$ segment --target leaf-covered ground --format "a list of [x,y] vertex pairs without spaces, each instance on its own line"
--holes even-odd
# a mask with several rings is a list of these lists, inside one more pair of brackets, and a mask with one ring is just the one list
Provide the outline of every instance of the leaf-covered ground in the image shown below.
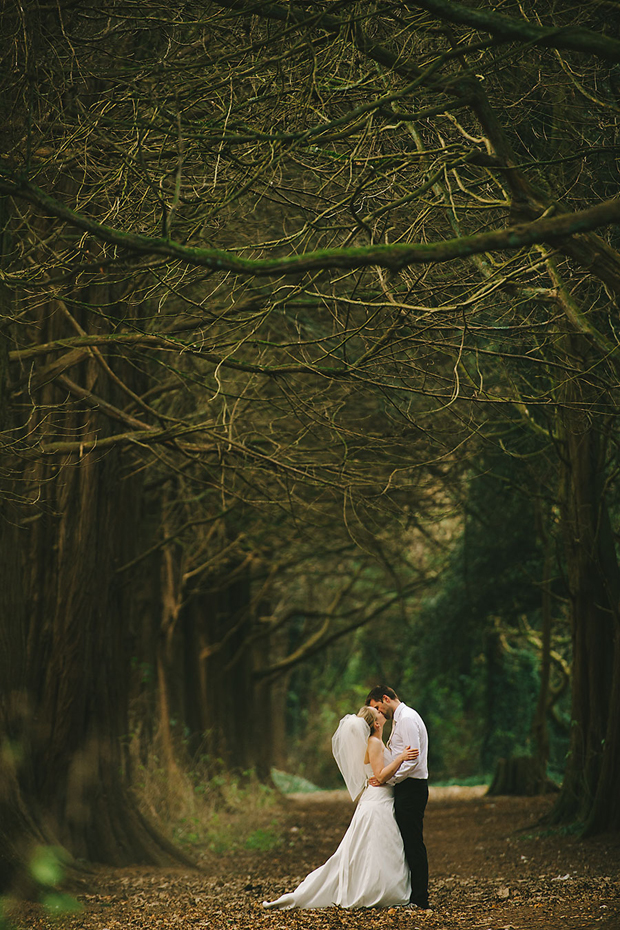
[[549,798],[488,798],[450,791],[435,795],[428,807],[425,827],[431,872],[432,915],[423,915],[401,908],[348,911],[336,908],[313,911],[264,911],[260,902],[289,890],[334,851],[352,816],[352,805],[336,792],[287,801],[277,820],[280,845],[269,851],[271,833],[256,834],[256,848],[218,854],[196,848],[201,869],[97,869],[85,877],[83,885],[74,890],[83,910],[50,918],[38,905],[20,905],[16,925],[31,930],[136,930],[219,930],[290,930],[336,928],[347,930],[392,930],[398,928],[437,930],[574,930],[581,928],[620,930],[620,835],[584,840],[537,824],[552,802]]

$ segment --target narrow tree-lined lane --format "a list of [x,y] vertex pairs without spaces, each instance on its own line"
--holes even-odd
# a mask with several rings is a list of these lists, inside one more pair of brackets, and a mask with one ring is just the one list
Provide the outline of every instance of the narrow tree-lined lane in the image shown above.
[[[193,868],[176,841],[189,840],[185,825],[226,816],[255,778],[266,798],[273,769],[328,789],[336,776],[329,743],[341,715],[355,711],[380,681],[417,709],[428,726],[432,778],[492,781],[493,795],[545,793],[550,781],[560,786],[552,823],[588,837],[620,829],[620,343],[616,316],[620,292],[619,103],[617,0],[491,3],[334,0],[211,0],[173,5],[155,0],[44,4],[34,0],[7,0],[0,13],[0,122],[4,128],[0,165],[0,592],[0,926],[4,896],[43,897],[53,888],[47,859],[115,867]],[[280,880],[290,882],[299,830],[282,846],[271,829],[253,848],[257,873],[266,874],[258,852],[273,849]],[[325,858],[324,844],[311,843],[307,857]]]
[[429,804],[426,831],[431,867],[432,915],[423,916],[402,908],[350,911],[334,908],[312,911],[265,912],[260,902],[289,889],[334,851],[351,817],[353,806],[332,793],[287,803],[279,824],[283,842],[274,849],[214,853],[200,850],[202,870],[102,869],[93,873],[77,895],[84,912],[52,922],[31,905],[22,911],[21,926],[40,930],[61,926],[67,930],[110,930],[117,928],[228,928],[272,930],[299,928],[361,928],[427,927],[431,930],[479,928],[494,930],[564,930],[588,928],[616,929],[620,920],[620,839],[608,837],[584,841],[537,825],[539,819],[551,806],[550,798],[460,797],[450,790],[444,799],[436,796]]

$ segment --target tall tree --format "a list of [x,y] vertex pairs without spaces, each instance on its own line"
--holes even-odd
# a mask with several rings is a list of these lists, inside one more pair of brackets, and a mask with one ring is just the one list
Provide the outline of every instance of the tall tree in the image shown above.
[[[614,199],[618,41],[596,2],[579,14],[560,3],[541,13],[503,5],[501,15],[449,2],[329,3],[187,3],[179,15],[163,6],[119,0],[52,8],[7,3],[2,18],[8,45],[2,101],[8,144],[0,168],[0,191],[5,199],[4,279],[12,293],[3,332],[11,345],[3,468],[18,511],[3,535],[11,550],[20,524],[24,563],[37,568],[27,595],[8,584],[20,631],[2,633],[23,645],[23,676],[14,689],[46,703],[46,726],[21,784],[30,804],[64,817],[71,779],[100,765],[118,778],[117,757],[104,748],[123,734],[127,695],[119,683],[130,655],[119,614],[132,614],[142,594],[114,572],[150,550],[172,557],[165,522],[150,536],[137,508],[145,472],[159,488],[180,472],[224,495],[226,507],[231,499],[325,522],[340,504],[350,533],[361,549],[378,553],[387,518],[402,526],[405,500],[423,534],[438,475],[457,468],[480,436],[512,453],[510,418],[516,413],[560,472],[577,667],[574,689],[575,738],[582,748],[573,753],[559,811],[597,829],[620,822],[611,786],[618,773],[619,675],[616,567],[605,501],[614,477],[617,353],[611,308],[620,284],[620,255],[608,227],[620,218],[620,202]],[[105,819],[76,817],[64,829],[64,840],[76,851],[113,850]],[[175,677],[167,642],[185,615],[174,596],[159,613],[161,683]],[[95,685],[103,682],[111,696],[104,720],[71,716],[95,705]],[[53,751],[58,757],[57,779],[45,777],[36,760]],[[162,584],[178,595],[179,554]],[[138,836],[144,825],[129,827],[119,800],[116,819]],[[141,856],[138,839],[130,838],[127,855]]]

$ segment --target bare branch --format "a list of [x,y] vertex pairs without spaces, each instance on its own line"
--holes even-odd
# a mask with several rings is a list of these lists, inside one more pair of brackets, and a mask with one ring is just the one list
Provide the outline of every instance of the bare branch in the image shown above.
[[28,181],[9,182],[3,179],[0,183],[0,191],[32,202],[59,218],[89,233],[97,239],[139,254],[158,255],[219,271],[231,271],[241,275],[267,276],[288,275],[334,269],[351,270],[379,265],[396,272],[412,265],[447,262],[485,252],[516,250],[538,244],[553,244],[564,238],[583,233],[620,221],[620,199],[612,199],[584,210],[545,218],[489,232],[433,243],[396,243],[391,245],[322,250],[291,257],[253,260],[240,258],[228,251],[187,246],[164,239],[158,239],[114,229],[73,211]]

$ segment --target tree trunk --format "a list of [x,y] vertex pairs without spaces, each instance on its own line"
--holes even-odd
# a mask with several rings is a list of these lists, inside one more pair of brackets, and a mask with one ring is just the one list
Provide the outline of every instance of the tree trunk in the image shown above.
[[538,700],[532,724],[532,738],[534,753],[530,756],[521,755],[508,758],[500,758],[497,763],[493,779],[488,791],[489,795],[533,796],[558,791],[557,786],[547,776],[547,767],[549,752],[549,739],[547,719],[549,708],[549,692],[551,657],[551,631],[552,623],[550,582],[552,563],[552,554],[549,540],[541,525],[541,533],[545,549],[541,610],[542,620],[540,683]]
[[[11,674],[0,682],[3,724],[20,763],[3,775],[3,803],[15,806],[4,881],[27,855],[28,839],[63,845],[72,856],[115,865],[190,862],[139,815],[130,792],[129,770],[123,744],[128,734],[131,641],[130,630],[135,601],[135,587],[115,570],[136,555],[136,528],[141,518],[141,478],[124,474],[121,452],[73,454],[59,461],[34,452],[28,465],[12,456],[10,449],[3,454],[3,467],[13,473],[12,493],[30,494],[0,530],[4,600],[0,628],[0,643],[10,640]],[[65,393],[48,384],[36,395],[40,406],[31,410],[29,429],[38,418],[43,434],[54,437],[59,429],[65,437],[100,438],[110,432],[110,425],[95,411],[68,403]],[[65,317],[56,307],[45,306],[41,322],[41,339],[66,335]],[[110,388],[93,356],[77,372],[83,384],[104,394]],[[109,306],[110,293],[80,294],[81,300]]]
[[[0,605],[0,893],[26,881],[29,844],[45,839],[26,806],[20,792],[20,782],[24,773],[23,747],[30,724],[30,708],[24,685],[26,658],[26,614],[21,581],[20,548],[24,531],[20,527],[20,510],[15,501],[13,482],[3,467],[0,472],[0,587],[2,594]],[[0,286],[0,385],[0,432],[10,436],[14,425],[10,403],[8,354],[9,334],[6,321],[10,319],[10,296],[4,286]]]
[[563,516],[571,613],[573,649],[572,720],[570,750],[564,783],[552,818],[557,822],[575,820],[582,822],[589,833],[618,826],[619,807],[617,786],[620,782],[619,730],[620,706],[620,661],[618,655],[618,567],[606,503],[601,494],[601,476],[604,464],[600,437],[585,419],[580,424],[575,414],[568,416],[565,444],[566,454],[563,501]]
[[536,796],[558,790],[556,785],[545,777],[543,782],[537,763],[536,757],[528,756],[515,756],[508,759],[499,758],[493,780],[488,790],[488,795]]
[[47,488],[57,493],[45,501],[50,513],[40,522],[44,539],[35,540],[38,558],[32,559],[28,590],[36,591],[41,579],[51,575],[55,584],[46,585],[31,614],[39,621],[30,628],[28,648],[29,667],[27,678],[38,723],[27,795],[52,822],[54,835],[76,856],[112,864],[171,861],[172,849],[158,840],[136,811],[123,774],[126,769],[121,740],[128,734],[129,668],[130,657],[127,624],[132,609],[130,585],[121,586],[115,578],[115,567],[130,556],[133,521],[137,520],[138,488],[122,478],[117,453],[113,452],[100,461],[88,455],[80,462],[66,462],[55,482]]
[[618,788],[620,781],[620,629],[616,623],[611,692],[606,734],[603,749],[599,778],[594,799],[585,828],[586,834],[595,834],[607,830],[620,831],[620,792]]
[[549,756],[549,737],[548,724],[551,659],[552,610],[551,595],[551,578],[553,562],[551,544],[549,537],[545,530],[542,516],[540,522],[540,534],[544,548],[543,574],[541,608],[542,629],[541,634],[540,678],[539,695],[532,725],[532,738],[534,749],[533,766],[536,772],[538,790],[534,793],[545,793],[548,789],[547,768]]
[[190,732],[190,744],[194,753],[203,755],[215,768],[223,764],[227,771],[242,774],[252,770],[265,780],[269,777],[272,757],[271,684],[254,679],[254,669],[264,663],[268,640],[254,637],[257,612],[261,610],[252,604],[250,571],[245,572],[229,584],[224,573],[216,590],[206,593],[195,591],[182,610],[186,665],[184,677],[186,683],[185,720]]
[[[179,577],[182,572],[182,552],[175,560],[171,546],[164,549],[162,561],[161,609],[162,615],[157,637],[156,661],[157,671],[157,695],[158,709],[155,745],[164,769],[170,799],[178,797],[185,789],[185,781],[178,762],[181,752],[182,697],[184,672],[178,634],[181,595]],[[167,536],[168,528],[164,520],[162,529]]]

